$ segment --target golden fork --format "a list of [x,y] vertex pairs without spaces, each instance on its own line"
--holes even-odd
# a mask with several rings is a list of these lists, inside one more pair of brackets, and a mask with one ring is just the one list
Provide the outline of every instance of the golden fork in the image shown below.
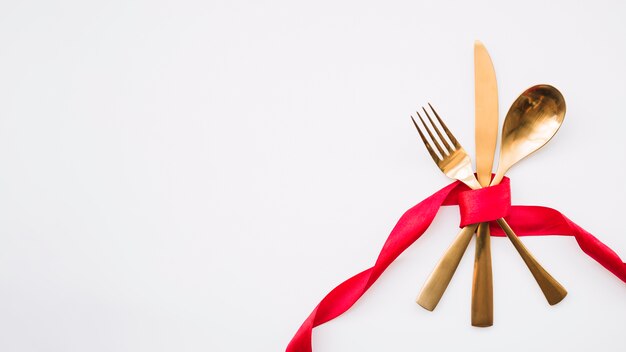
[[[418,111],[417,114],[433,143],[431,144],[413,117],[411,117],[416,128],[429,153],[437,165],[446,176],[460,181],[473,189],[482,188],[475,176],[472,169],[470,157],[449,130],[433,107],[429,104],[431,110],[451,143],[446,140],[437,126],[433,121],[427,111],[423,108],[425,114],[440,140],[441,145],[437,140]],[[567,292],[532,256],[519,240],[513,231],[503,218],[497,220],[497,222],[518,250],[544,293],[550,304],[555,304],[562,300]],[[433,274],[446,275],[436,280],[427,279],[427,283],[421,292],[428,292],[443,293],[459,263],[460,255],[446,255],[439,263]],[[457,238],[461,238],[461,241],[455,241],[447,253],[458,252],[462,254],[479,224],[473,224],[463,228]],[[438,294],[420,294],[418,304],[429,310],[433,310],[442,296]],[[502,178],[492,180],[492,184],[497,184]],[[433,149],[433,144],[437,150]]]

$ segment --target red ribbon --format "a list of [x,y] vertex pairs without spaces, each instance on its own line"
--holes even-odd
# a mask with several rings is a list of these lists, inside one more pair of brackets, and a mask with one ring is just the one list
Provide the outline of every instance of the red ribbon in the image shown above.
[[493,220],[503,217],[519,236],[541,236],[552,235],[573,236],[582,250],[624,282],[626,282],[626,265],[614,251],[559,212],[551,208],[535,206],[511,206],[509,179],[505,178],[500,185],[477,190],[471,190],[461,182],[455,182],[443,188],[404,213],[389,235],[374,265],[348,279],[329,292],[315,308],[298,330],[287,347],[286,352],[312,352],[311,337],[313,328],[337,317],[349,309],[373,284],[393,261],[425,232],[432,222],[441,206],[459,205],[461,213],[461,227],[467,224],[490,221],[491,236],[500,236],[506,235]]
[[506,177],[497,185],[476,190],[467,189],[458,193],[458,200],[454,203],[458,203],[461,216],[460,228],[472,224],[484,222],[490,222],[508,216],[511,207],[510,184],[510,180]]

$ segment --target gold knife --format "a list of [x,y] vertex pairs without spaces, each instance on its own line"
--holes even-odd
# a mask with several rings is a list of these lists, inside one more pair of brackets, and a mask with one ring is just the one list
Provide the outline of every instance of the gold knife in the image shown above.
[[[488,137],[495,134],[488,129],[494,128],[497,137],[497,88],[492,64],[488,54],[481,43],[477,41],[476,46],[475,56],[483,58],[475,59],[476,82],[476,117],[477,165],[479,179],[486,171],[480,171],[484,164],[485,160],[480,161],[481,156],[486,155],[487,160],[492,164],[496,137]],[[471,224],[462,229],[439,261],[426,281],[416,300],[419,305],[430,311],[434,310],[442,297],[464,254],[473,234],[480,224]],[[473,285],[472,310],[472,324],[476,326],[489,326],[493,323],[491,266],[489,242],[488,227],[484,227],[477,235],[475,270]],[[505,232],[533,274],[549,303],[553,305],[561,301],[568,292],[538,264],[503,219],[499,219],[498,223]],[[477,127],[483,123],[484,108],[491,106],[486,111],[491,111],[492,119],[495,113],[495,122],[490,125],[485,125],[485,129]],[[494,143],[491,151],[487,152],[479,150],[490,143]],[[492,87],[478,82],[489,76],[493,77],[485,80],[492,83]],[[481,63],[488,62],[487,69],[477,67]],[[484,168],[490,173],[492,165]],[[489,104],[490,95],[494,102]],[[490,88],[492,93],[488,93]]]
[[[482,186],[486,188],[490,184],[498,132],[498,96],[496,79],[492,61],[485,47],[479,40],[474,43],[475,100],[475,135],[477,179]],[[473,326],[486,327],[493,325],[493,291],[489,223],[482,223],[477,227],[473,281],[472,290],[471,322]]]

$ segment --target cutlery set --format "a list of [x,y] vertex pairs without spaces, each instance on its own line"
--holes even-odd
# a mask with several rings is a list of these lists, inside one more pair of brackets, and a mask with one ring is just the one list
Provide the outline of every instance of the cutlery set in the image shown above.
[[[429,124],[416,112],[422,127],[411,117],[424,145],[437,165],[447,177],[458,180],[474,190],[499,184],[510,167],[547,143],[558,130],[563,121],[565,113],[565,100],[556,88],[546,85],[540,85],[529,88],[514,102],[506,117],[503,128],[500,158],[496,175],[492,178],[493,157],[496,148],[498,120],[498,100],[495,73],[490,57],[482,43],[475,42],[475,127],[477,176],[473,172],[470,157],[449,130],[433,107],[428,104],[440,127],[432,119],[426,109],[422,108]],[[476,243],[472,291],[471,322],[473,326],[486,327],[493,325],[493,291],[489,223],[480,223],[464,227],[434,269],[417,298],[417,304],[428,310],[434,310],[448,285],[475,231]],[[530,253],[504,219],[500,218],[497,222],[515,247],[535,278],[549,303],[553,305],[560,302],[568,293],[539,263]],[[444,131],[451,144],[447,142],[440,129]],[[436,136],[430,130],[435,130]]]
[[567,294],[565,288],[545,270],[524,245],[518,236],[539,236],[556,235],[573,237],[583,252],[626,283],[626,264],[613,250],[558,211],[544,206],[522,206],[510,205],[510,180],[504,175],[512,166],[542,147],[556,134],[563,122],[566,108],[565,101],[560,91],[549,85],[536,85],[525,90],[513,103],[507,113],[502,127],[499,158],[495,174],[492,173],[498,134],[498,92],[495,73],[490,56],[482,43],[476,42],[474,46],[476,174],[474,173],[470,156],[444,122],[441,116],[430,103],[411,118],[421,140],[438,168],[447,176],[456,181],[442,188],[406,211],[400,218],[385,242],[373,266],[345,280],[326,295],[302,324],[288,345],[286,352],[311,352],[312,329],[337,317],[349,309],[376,281],[397,257],[424,234],[442,206],[458,205],[461,217],[461,230],[428,277],[415,301],[430,312],[436,308],[455,272],[472,238],[476,234],[471,303],[471,325],[485,328],[493,325],[493,287],[490,236],[507,236],[530,271],[549,304],[558,304]]

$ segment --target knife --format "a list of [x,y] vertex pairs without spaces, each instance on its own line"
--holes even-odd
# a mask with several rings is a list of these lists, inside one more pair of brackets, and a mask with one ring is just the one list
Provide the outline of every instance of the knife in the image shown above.
[[[485,47],[479,40],[474,43],[475,100],[475,133],[476,163],[477,177],[480,184],[485,187],[490,184],[498,132],[498,96],[496,79],[492,61]],[[472,326],[485,327],[493,325],[493,291],[489,223],[480,223],[476,235],[476,243],[472,292],[471,320]]]

